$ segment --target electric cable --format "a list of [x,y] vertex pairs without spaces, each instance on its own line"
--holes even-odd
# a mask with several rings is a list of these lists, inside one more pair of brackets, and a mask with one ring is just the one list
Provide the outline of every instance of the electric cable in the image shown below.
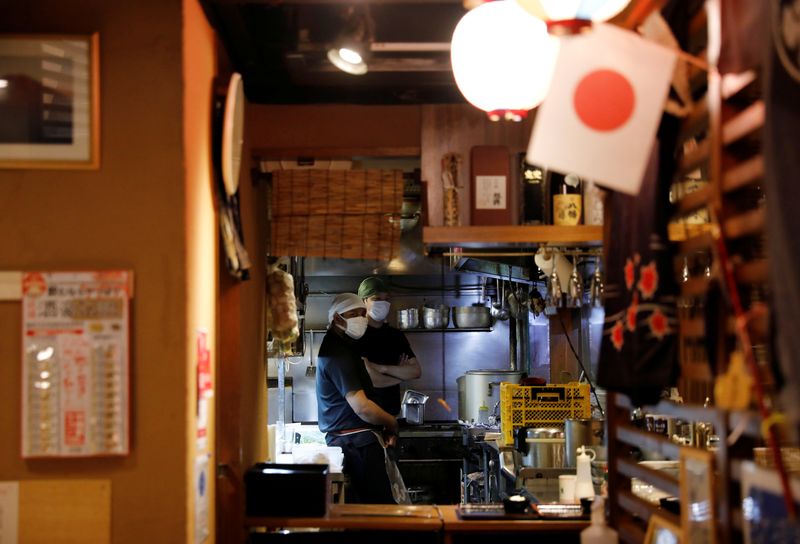
[[561,313],[558,313],[559,321],[570,348],[582,370],[586,379],[590,386],[590,390],[594,397],[598,408],[602,416],[605,417],[605,415],[596,392],[596,387],[592,382],[590,376],[577,352],[576,351],[572,343],[562,317]]

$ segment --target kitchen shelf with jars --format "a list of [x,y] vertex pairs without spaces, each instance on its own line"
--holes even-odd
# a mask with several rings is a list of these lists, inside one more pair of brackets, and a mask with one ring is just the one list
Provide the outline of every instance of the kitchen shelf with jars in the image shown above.
[[[591,180],[583,180],[575,175],[550,171],[527,162],[524,153],[515,154],[510,161],[508,148],[500,146],[474,146],[470,153],[469,217],[466,221],[459,200],[468,200],[456,190],[444,186],[442,222],[446,226],[426,226],[423,230],[423,242],[428,253],[447,253],[448,248],[462,250],[485,250],[498,257],[506,250],[509,256],[518,256],[526,250],[534,250],[544,245],[568,248],[598,248],[602,246],[603,232],[602,192]],[[457,179],[459,173],[454,169],[449,179]],[[470,226],[460,226],[459,222],[470,222]]]

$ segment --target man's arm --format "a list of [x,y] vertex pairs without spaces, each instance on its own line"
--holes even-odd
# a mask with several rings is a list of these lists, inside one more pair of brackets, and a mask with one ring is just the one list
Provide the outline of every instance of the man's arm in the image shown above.
[[382,373],[380,369],[381,367],[386,368],[386,365],[380,365],[369,361],[365,358],[363,358],[365,366],[374,387],[383,388],[392,386],[398,384],[403,380],[387,374]]
[[[403,381],[420,378],[421,374],[421,367],[415,356],[410,358],[404,354],[397,365],[383,365],[370,362],[364,359],[371,376],[376,372],[388,377],[397,379],[397,381],[389,385]],[[380,387],[385,387],[376,384],[373,378],[373,385]]]
[[348,403],[355,413],[364,421],[371,424],[384,426],[391,434],[397,434],[398,428],[398,424],[396,418],[383,410],[374,402],[367,397],[362,388],[361,390],[348,392],[345,397]]

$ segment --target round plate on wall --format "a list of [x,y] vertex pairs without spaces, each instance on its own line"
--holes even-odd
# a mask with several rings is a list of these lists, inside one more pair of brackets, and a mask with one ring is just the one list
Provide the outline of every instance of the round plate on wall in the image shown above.
[[221,161],[223,183],[228,197],[233,196],[238,190],[242,154],[244,119],[245,98],[242,79],[240,73],[234,73],[229,82],[223,117]]

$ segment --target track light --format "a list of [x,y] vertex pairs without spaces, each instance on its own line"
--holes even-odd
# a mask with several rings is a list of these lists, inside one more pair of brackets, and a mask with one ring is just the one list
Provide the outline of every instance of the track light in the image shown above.
[[357,12],[354,7],[349,7],[345,15],[344,26],[338,37],[331,45],[327,53],[327,57],[332,64],[344,72],[354,75],[362,75],[368,72],[368,57],[372,40],[372,26],[370,18],[365,9]]

